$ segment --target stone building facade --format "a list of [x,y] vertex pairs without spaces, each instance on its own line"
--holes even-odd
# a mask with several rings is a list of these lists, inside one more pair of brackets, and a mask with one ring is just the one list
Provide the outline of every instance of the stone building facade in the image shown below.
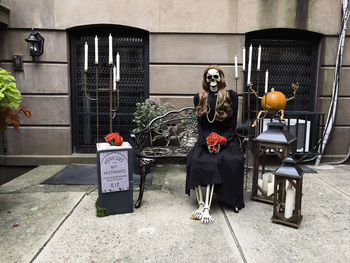
[[[5,133],[0,149],[0,163],[8,165],[19,165],[57,163],[90,160],[85,156],[94,156],[76,153],[73,143],[72,90],[70,39],[75,29],[92,27],[99,25],[106,30],[113,26],[124,26],[143,30],[147,34],[149,79],[147,95],[160,103],[168,102],[179,108],[192,105],[192,96],[201,89],[201,81],[203,69],[210,64],[222,65],[226,76],[227,87],[231,88],[235,87],[234,72],[234,57],[237,53],[240,69],[242,65],[242,49],[246,42],[246,34],[266,29],[295,29],[319,34],[316,75],[315,110],[327,113],[330,100],[340,27],[341,11],[341,0],[296,0],[286,1],[264,0],[220,0],[216,1],[176,0],[83,0],[2,0],[0,12],[0,66],[12,72],[17,80],[17,85],[24,98],[23,102],[33,113],[33,120],[20,119],[22,124],[19,132],[11,128]],[[329,157],[341,157],[347,153],[350,139],[350,113],[346,105],[350,100],[349,75],[350,55],[350,42],[346,38],[340,84],[340,95],[336,122],[330,142],[324,154]],[[45,52],[34,63],[28,53],[25,40],[31,32],[32,27],[45,38]],[[14,54],[23,55],[24,71],[14,71],[12,59]],[[242,101],[243,73],[239,70],[238,92]]]

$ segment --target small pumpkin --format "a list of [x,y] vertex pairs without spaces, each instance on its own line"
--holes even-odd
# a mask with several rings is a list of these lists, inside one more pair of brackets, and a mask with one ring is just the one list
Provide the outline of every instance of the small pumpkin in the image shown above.
[[[268,111],[278,111],[283,110],[286,106],[287,101],[286,97],[282,92],[278,91],[271,91],[266,94],[266,96],[265,94],[261,100],[261,104],[262,108],[267,110]],[[265,105],[266,103],[266,107]]]

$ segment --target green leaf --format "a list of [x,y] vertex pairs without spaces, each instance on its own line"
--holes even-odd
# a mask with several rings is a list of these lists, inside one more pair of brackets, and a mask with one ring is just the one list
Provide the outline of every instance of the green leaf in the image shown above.
[[33,207],[29,210],[33,211],[37,211],[38,209],[38,207],[36,206],[34,207]]

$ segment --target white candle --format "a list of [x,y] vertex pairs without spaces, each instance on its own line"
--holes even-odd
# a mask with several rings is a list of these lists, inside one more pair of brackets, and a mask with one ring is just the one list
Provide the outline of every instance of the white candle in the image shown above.
[[87,72],[88,70],[88,46],[87,42],[85,42],[84,49],[84,71]]
[[269,196],[273,194],[274,192],[274,183],[270,182],[272,183],[268,183],[267,190],[267,196]]
[[113,52],[112,39],[111,33],[109,36],[109,63],[110,65],[113,64],[113,54],[112,56]]
[[275,177],[273,173],[269,173],[269,182],[274,183]]
[[242,59],[242,68],[243,72],[245,69],[245,66],[246,62],[245,64],[246,58],[246,50],[247,49],[243,48]]
[[268,189],[268,185],[269,175],[267,174],[263,174],[263,181],[262,188],[265,193],[266,193]]
[[287,190],[289,186],[289,181],[287,179],[285,186],[285,190]]
[[294,188],[290,187],[288,187],[288,189],[286,191],[286,196],[285,207],[284,216],[286,219],[290,218],[293,214],[293,212],[295,204],[295,194],[296,192]]
[[116,59],[116,71],[117,69],[116,74],[116,81],[119,82],[120,82],[120,57],[119,52],[117,52]]
[[262,189],[263,181],[262,179],[258,179],[258,184]]
[[269,76],[268,70],[266,70],[265,77],[265,93],[269,92],[268,91],[268,74]]
[[96,34],[95,39],[95,64],[98,64],[98,38]]
[[261,59],[261,45],[259,45],[258,52],[258,56],[257,67],[257,71],[261,70],[260,69]]
[[252,45],[250,45],[249,50],[249,54],[248,67],[248,71],[247,82],[248,86],[250,84],[251,72],[252,55],[252,51],[253,49]]
[[116,66],[113,66],[113,90],[116,90]]
[[234,59],[235,63],[235,77],[237,80],[238,76],[238,70],[237,61],[237,57],[236,54]]

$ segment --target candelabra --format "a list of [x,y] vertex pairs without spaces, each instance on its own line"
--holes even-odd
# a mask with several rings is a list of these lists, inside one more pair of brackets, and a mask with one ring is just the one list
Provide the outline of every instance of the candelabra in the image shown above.
[[113,88],[113,66],[111,63],[110,68],[110,84],[108,89],[100,89],[99,86],[99,70],[98,66],[96,66],[95,71],[95,97],[92,97],[88,94],[87,89],[87,76],[88,72],[86,69],[84,72],[84,94],[86,98],[87,99],[91,101],[96,101],[96,141],[98,144],[99,140],[99,91],[108,91],[109,93],[110,100],[109,111],[109,130],[111,134],[113,130],[112,123],[114,118],[116,117],[117,111],[119,108],[119,82],[116,81],[116,88]]
[[95,98],[90,97],[87,92],[87,76],[88,72],[86,69],[84,72],[84,94],[87,99],[91,101],[96,101],[96,124],[97,130],[96,139],[97,137],[96,141],[99,142],[99,109],[98,100],[99,102],[98,95],[98,68],[97,66],[95,70],[96,72],[96,84],[95,88],[96,96]]
[[[257,81],[256,79],[257,87],[257,94],[259,94],[259,87],[260,73],[260,69],[257,69]],[[258,97],[256,97],[256,117],[259,111],[258,110],[259,107],[258,104],[259,100],[258,102]],[[258,132],[260,125],[258,124],[256,128],[255,126],[255,137],[259,136],[258,135]]]

